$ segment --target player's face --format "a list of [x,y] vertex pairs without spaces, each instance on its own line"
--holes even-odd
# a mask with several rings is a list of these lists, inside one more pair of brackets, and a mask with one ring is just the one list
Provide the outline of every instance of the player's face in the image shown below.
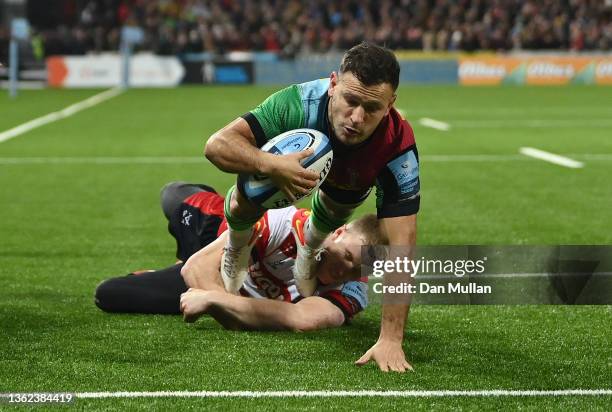
[[387,83],[369,86],[363,85],[351,72],[346,72],[339,75],[335,73],[331,74],[328,92],[330,99],[328,110],[329,121],[335,136],[340,142],[346,145],[356,145],[367,139],[374,131],[381,121],[389,112],[396,98],[392,86]]
[[337,229],[326,238],[322,246],[324,251],[321,255],[321,262],[317,269],[317,278],[324,284],[339,284],[351,280],[355,280],[360,278],[361,268],[361,247],[365,242],[356,232],[347,229],[346,225]]

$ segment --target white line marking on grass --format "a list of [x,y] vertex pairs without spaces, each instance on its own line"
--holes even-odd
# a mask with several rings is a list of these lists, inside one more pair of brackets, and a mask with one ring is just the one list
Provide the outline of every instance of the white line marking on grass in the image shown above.
[[91,164],[106,165],[110,164],[114,165],[119,164],[166,164],[205,163],[209,161],[203,156],[197,156],[183,157],[177,156],[163,157],[158,157],[12,157],[0,158],[0,164],[10,165],[11,164]]
[[612,115],[612,106],[556,106],[547,105],[545,106],[524,106],[520,107],[484,106],[476,106],[472,105],[465,107],[441,107],[437,106],[431,108],[419,106],[413,108],[409,111],[413,116],[422,115],[420,116],[445,115],[444,117],[451,117],[455,115],[469,115],[473,118],[475,114],[479,115],[482,114],[487,116],[494,115],[501,115],[505,116],[512,115],[518,115],[518,117],[537,114],[542,116],[546,114],[556,115],[563,114],[576,115],[577,113],[591,115]]
[[97,392],[75,393],[76,398],[160,398],[164,397],[199,398],[271,398],[304,397],[308,398],[319,397],[327,398],[334,397],[467,397],[549,397],[572,396],[612,396],[612,389],[567,389],[565,390],[420,390],[398,391],[357,390],[345,391],[261,391],[170,391],[148,392]]
[[421,118],[420,120],[419,118],[419,123],[423,126],[435,129],[437,130],[446,131],[450,130],[450,125],[447,123],[433,119],[429,118]]
[[[95,157],[0,157],[0,165],[56,164],[89,164],[94,165],[167,164],[198,164],[209,162],[204,156],[164,156],[142,157],[114,157],[99,156]],[[491,162],[532,161],[527,157],[520,154],[495,155],[485,154],[479,155],[477,154],[471,155],[421,155],[420,160],[426,162],[439,162],[443,163],[448,162]],[[569,157],[592,161],[612,161],[612,154],[565,154]]]
[[538,149],[529,147],[521,147],[519,151],[523,155],[546,161],[551,163],[570,168],[581,168],[585,165],[583,163],[567,157],[562,156]]
[[568,119],[554,119],[550,120],[483,120],[479,121],[461,120],[456,120],[452,122],[454,127],[461,128],[547,128],[566,128],[570,127],[591,128],[607,128],[612,127],[612,120],[607,119],[574,120]]
[[29,121],[13,128],[0,133],[0,143],[8,140],[28,132],[34,129],[53,122],[69,117],[81,111],[96,105],[116,96],[122,92],[120,88],[113,88],[90,97],[84,100],[71,105],[59,111],[50,113],[41,117]]

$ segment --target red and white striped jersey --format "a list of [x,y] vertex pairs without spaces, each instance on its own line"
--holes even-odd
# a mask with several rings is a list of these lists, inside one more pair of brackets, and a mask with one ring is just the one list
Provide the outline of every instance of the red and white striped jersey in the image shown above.
[[[240,293],[246,296],[282,300],[288,302],[296,302],[302,298],[297,289],[292,271],[296,254],[296,245],[292,227],[303,240],[303,226],[308,218],[310,211],[291,206],[283,209],[272,209],[267,211],[254,227],[254,234],[257,238],[251,252],[249,263],[249,275],[245,281]],[[338,286],[319,285],[314,294],[328,299],[342,310],[348,320],[367,305],[367,283],[363,281],[350,281]]]

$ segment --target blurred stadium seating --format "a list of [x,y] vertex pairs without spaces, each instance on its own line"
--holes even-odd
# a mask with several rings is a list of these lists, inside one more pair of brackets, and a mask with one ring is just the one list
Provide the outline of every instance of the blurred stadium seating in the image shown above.
[[[33,28],[31,55],[38,60],[50,55],[84,54],[88,52],[115,51],[119,48],[120,27],[126,24],[140,26],[145,30],[146,40],[139,49],[167,55],[206,51],[221,53],[240,50],[277,52],[285,56],[346,49],[362,40],[371,40],[395,49],[462,51],[489,50],[570,50],[574,51],[609,50],[612,46],[612,0],[490,0],[344,0],[322,1],[290,0],[155,0],[27,0],[26,14]],[[0,29],[0,48],[5,54],[8,29]]]

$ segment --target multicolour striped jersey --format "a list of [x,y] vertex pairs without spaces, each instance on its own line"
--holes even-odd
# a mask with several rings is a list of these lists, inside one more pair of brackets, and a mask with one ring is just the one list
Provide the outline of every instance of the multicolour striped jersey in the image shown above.
[[377,216],[381,218],[411,215],[418,212],[420,203],[419,160],[412,127],[393,107],[383,119],[372,135],[365,142],[353,147],[344,145],[335,139],[328,120],[328,95],[329,79],[321,79],[305,83],[293,85],[274,93],[253,110],[242,116],[248,123],[260,148],[270,139],[281,133],[298,128],[311,128],[323,132],[330,138],[334,152],[334,158],[331,170],[321,189],[334,200],[346,204],[357,204],[365,200],[375,185],[376,195]]

